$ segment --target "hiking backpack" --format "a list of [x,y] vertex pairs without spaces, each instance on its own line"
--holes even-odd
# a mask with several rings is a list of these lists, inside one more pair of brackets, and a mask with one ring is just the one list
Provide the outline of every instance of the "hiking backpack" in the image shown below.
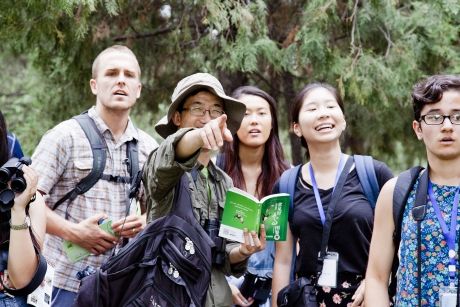
[[[127,156],[126,161],[130,175],[130,177],[108,175],[103,173],[106,163],[108,147],[104,138],[93,119],[86,112],[73,117],[81,127],[85,134],[90,144],[93,158],[93,165],[89,174],[78,182],[76,186],[55,203],[51,209],[54,210],[63,203],[68,200],[70,204],[77,196],[85,193],[95,185],[97,181],[101,179],[118,183],[130,183],[131,187],[129,193],[129,200],[136,196],[140,183],[142,175],[142,171],[139,168],[138,150],[137,141],[133,139],[127,143]],[[129,211],[129,205],[127,209]]]
[[[355,155],[353,157],[358,177],[364,193],[370,204],[373,210],[375,207],[380,189],[377,179],[374,166],[373,159],[371,156]],[[295,187],[297,179],[301,170],[302,164],[301,164],[285,171],[281,176],[279,183],[279,193],[288,193],[290,196],[290,204],[288,218],[289,223],[292,223],[292,219],[294,208],[294,199]],[[294,243],[293,253],[290,277],[293,282],[295,276],[296,244]]]
[[74,306],[169,306],[173,307],[182,306],[204,306],[211,275],[211,251],[214,246],[213,242],[193,215],[193,211],[190,192],[188,187],[189,181],[185,173],[175,188],[173,207],[169,214],[150,223],[146,227],[135,239],[130,241],[117,255],[108,259],[100,268],[96,269],[96,273],[83,279]]

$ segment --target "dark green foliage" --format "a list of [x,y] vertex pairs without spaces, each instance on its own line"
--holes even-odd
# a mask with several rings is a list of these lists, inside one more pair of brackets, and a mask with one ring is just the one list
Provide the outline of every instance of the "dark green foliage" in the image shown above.
[[[293,1],[273,0],[205,0],[183,1],[100,0],[18,1],[0,1],[1,69],[0,102],[12,129],[18,134],[30,154],[44,131],[56,123],[84,110],[95,103],[88,86],[92,61],[103,48],[116,43],[129,45],[138,56],[142,71],[143,93],[133,115],[140,126],[153,133],[152,125],[164,114],[175,85],[183,76],[200,70],[218,75],[228,92],[242,84],[256,84],[270,93],[277,99],[286,152],[290,143],[285,132],[288,128],[288,108],[296,92],[313,80],[326,81],[338,87],[345,99],[348,129],[343,143],[348,152],[373,154],[399,170],[418,161],[424,154],[411,130],[412,117],[410,91],[415,82],[432,73],[460,73],[460,3],[455,0],[415,1],[403,0],[328,0]],[[301,157],[298,145],[288,154],[298,161]],[[160,14],[163,5],[171,6],[170,18]]]

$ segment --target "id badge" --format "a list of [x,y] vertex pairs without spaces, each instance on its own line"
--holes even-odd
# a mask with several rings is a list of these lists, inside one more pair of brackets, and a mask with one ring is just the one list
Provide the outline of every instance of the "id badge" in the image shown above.
[[326,256],[324,260],[322,272],[318,280],[318,285],[320,286],[324,286],[334,288],[338,287],[337,286],[337,280],[338,264],[339,254],[336,252],[327,252]]
[[453,286],[454,285],[450,285],[448,286],[441,286],[439,292],[439,296],[440,306],[443,307],[456,307],[457,301],[457,287]]

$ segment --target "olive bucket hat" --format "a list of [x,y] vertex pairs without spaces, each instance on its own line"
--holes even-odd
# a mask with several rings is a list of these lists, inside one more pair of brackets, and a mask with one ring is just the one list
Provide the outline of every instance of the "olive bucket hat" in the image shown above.
[[178,127],[172,122],[172,117],[174,113],[181,104],[188,96],[190,94],[201,88],[208,90],[223,100],[225,114],[227,114],[227,127],[233,135],[239,128],[247,107],[239,101],[226,95],[220,82],[213,76],[207,73],[196,73],[186,77],[178,83],[171,97],[172,102],[169,107],[167,116],[165,116],[155,125],[155,129],[161,137],[166,138],[177,131]]

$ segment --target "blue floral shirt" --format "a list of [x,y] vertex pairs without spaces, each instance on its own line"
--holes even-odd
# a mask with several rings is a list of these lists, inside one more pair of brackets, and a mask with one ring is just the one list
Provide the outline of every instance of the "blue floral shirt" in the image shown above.
[[[422,297],[421,304],[424,306],[439,306],[439,290],[440,286],[449,284],[448,261],[448,248],[447,243],[443,235],[442,230],[430,200],[427,193],[427,213],[421,225],[421,289]],[[417,243],[417,225],[413,218],[411,213],[415,200],[416,192],[419,182],[419,178],[410,194],[404,211],[401,232],[401,240],[399,253],[400,261],[397,277],[398,281],[396,299],[396,306],[418,306],[417,273],[418,275]],[[450,227],[451,212],[453,206],[453,202],[457,187],[455,186],[444,186],[433,183],[433,192],[448,227]],[[459,232],[460,222],[460,215],[456,214],[459,221],[457,225],[456,244],[456,251],[458,251]],[[457,259],[457,275],[459,271],[458,257]],[[457,287],[458,274],[454,283]]]

